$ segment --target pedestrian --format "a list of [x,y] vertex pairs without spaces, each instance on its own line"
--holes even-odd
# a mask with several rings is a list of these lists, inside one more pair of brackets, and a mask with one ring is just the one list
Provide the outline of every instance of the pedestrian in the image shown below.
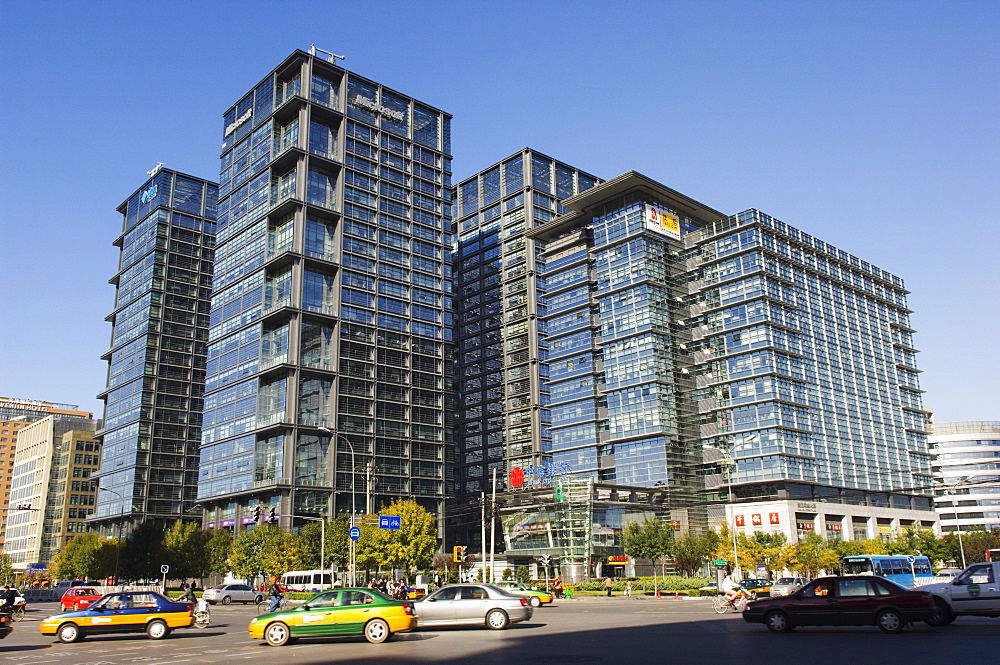
[[632,596],[632,584],[630,579],[626,583],[625,587],[624,594],[627,598]]
[[607,597],[612,597],[613,582],[611,577],[605,577],[605,585]]
[[554,579],[553,585],[553,590],[555,598],[559,599],[563,597],[563,580],[561,574]]

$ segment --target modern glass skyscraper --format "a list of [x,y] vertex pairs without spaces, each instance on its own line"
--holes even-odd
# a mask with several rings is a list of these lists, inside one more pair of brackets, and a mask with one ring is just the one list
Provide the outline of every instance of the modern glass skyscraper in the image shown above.
[[102,440],[97,506],[87,521],[104,534],[120,533],[122,528],[152,519],[168,523],[190,515],[197,493],[197,466],[201,432],[210,296],[218,189],[214,183],[168,169],[159,169],[117,209],[123,216],[122,232],[113,244],[121,248],[119,269],[111,281],[116,287],[115,309],[107,319],[113,323],[111,345],[104,357],[109,365],[106,390],[99,395],[105,402],[104,428],[96,435]]
[[935,456],[933,464],[934,476],[940,489],[936,490],[935,507],[940,515],[942,532],[966,531],[980,526],[989,529],[1000,528],[1000,421],[968,421],[964,422],[934,423],[930,439]]
[[439,515],[445,495],[444,464],[450,433],[451,357],[450,115],[343,69],[311,52],[295,51],[224,114],[218,236],[209,339],[207,388],[198,495],[209,527],[252,527],[252,506],[267,505],[284,528],[294,526],[293,515],[331,515],[400,498],[412,498]]
[[[548,391],[551,397],[552,461],[566,464],[572,474],[634,486],[663,486],[677,491],[667,495],[688,501],[701,487],[698,465],[725,459],[725,483],[737,500],[783,499],[837,502],[916,511],[929,509],[928,492],[912,489],[930,484],[929,454],[903,280],[755,210],[728,217],[640,175],[630,172],[564,202],[571,212],[528,232],[544,249],[547,311],[540,315],[549,352]],[[711,463],[699,471],[711,473],[719,468]]]

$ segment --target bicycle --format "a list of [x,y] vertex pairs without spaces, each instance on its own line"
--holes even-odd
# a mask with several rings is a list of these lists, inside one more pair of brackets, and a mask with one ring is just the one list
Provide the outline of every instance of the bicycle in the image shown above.
[[[269,608],[271,604],[270,597],[261,601],[257,605],[257,614],[258,616],[269,613]],[[276,612],[288,609],[288,601],[283,596],[278,606],[274,611]]]
[[748,591],[742,588],[738,588],[734,590],[737,594],[736,598],[732,601],[723,594],[717,595],[713,602],[713,609],[716,613],[723,614],[727,612],[731,609],[735,612],[742,612],[745,608],[748,602],[756,599],[756,593],[753,591]]

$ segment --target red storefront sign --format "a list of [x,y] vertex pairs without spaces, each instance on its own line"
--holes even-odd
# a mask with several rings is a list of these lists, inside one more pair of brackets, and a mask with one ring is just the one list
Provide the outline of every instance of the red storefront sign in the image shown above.
[[769,520],[771,524],[779,524],[780,522],[779,517],[779,513],[775,512],[771,512],[770,514],[769,512]]
[[753,514],[752,517],[752,524],[755,525],[761,525],[762,523],[761,515],[759,514]]
[[739,515],[735,516],[735,522],[736,526],[741,527],[745,525],[745,519],[743,515]]

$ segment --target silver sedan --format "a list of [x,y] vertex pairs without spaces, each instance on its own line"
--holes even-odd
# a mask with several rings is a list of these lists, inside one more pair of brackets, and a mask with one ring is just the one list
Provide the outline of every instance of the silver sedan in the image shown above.
[[489,584],[466,584],[447,585],[415,602],[414,606],[417,617],[417,628],[454,625],[484,625],[491,629],[498,630],[506,628],[509,624],[529,620],[534,611],[526,597],[512,594]]

